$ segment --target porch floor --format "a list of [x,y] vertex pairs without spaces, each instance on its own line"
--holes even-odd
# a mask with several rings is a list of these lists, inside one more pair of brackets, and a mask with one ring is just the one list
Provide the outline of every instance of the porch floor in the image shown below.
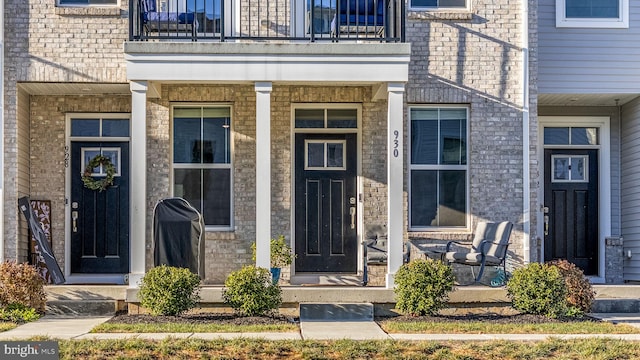
[[[283,303],[282,310],[288,313],[296,313],[299,303],[373,303],[376,307],[376,314],[384,313],[391,310],[395,302],[393,290],[380,287],[330,286],[282,286]],[[138,289],[122,285],[52,285],[45,287],[48,301],[51,305],[69,303],[86,304],[110,302],[114,311],[128,309],[131,314],[141,311],[138,306]],[[497,311],[502,308],[510,308],[505,287],[497,288],[482,286],[457,287],[449,295],[450,308],[467,309],[466,311]],[[640,285],[593,285],[596,292],[596,303],[594,312],[637,312],[640,307]],[[205,285],[200,292],[202,308],[225,308],[222,298],[223,286],[215,286]],[[629,310],[621,311],[620,305]]]

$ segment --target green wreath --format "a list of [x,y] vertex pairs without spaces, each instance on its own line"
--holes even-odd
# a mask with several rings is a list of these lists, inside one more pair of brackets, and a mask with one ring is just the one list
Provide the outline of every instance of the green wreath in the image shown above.
[[[102,155],[97,155],[90,160],[85,169],[82,178],[85,187],[92,190],[97,190],[101,192],[107,188],[108,186],[113,185],[114,175],[115,177],[116,170],[113,164],[109,158]],[[93,169],[101,165],[105,168],[106,175],[105,179],[97,180],[92,177]]]

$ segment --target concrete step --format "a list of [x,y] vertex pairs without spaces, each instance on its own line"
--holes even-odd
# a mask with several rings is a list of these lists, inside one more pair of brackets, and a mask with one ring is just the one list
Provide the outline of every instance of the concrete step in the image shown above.
[[597,298],[594,302],[591,312],[596,313],[640,313],[640,299],[620,298]]
[[52,285],[44,287],[47,296],[46,313],[48,315],[98,316],[113,316],[117,311],[126,309],[126,294],[127,286],[117,285]]
[[374,307],[372,303],[300,303],[299,307],[300,321],[358,321],[373,321],[374,313]]
[[62,315],[85,316],[113,316],[119,309],[119,304],[118,300],[102,299],[100,300],[57,300],[47,301],[45,310],[47,315]]

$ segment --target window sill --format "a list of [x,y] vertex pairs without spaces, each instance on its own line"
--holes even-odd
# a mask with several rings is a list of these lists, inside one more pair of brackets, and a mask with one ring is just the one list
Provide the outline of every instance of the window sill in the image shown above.
[[68,16],[121,16],[121,8],[113,6],[111,7],[55,7],[55,15]]
[[410,11],[408,14],[408,19],[411,20],[472,20],[473,16],[472,12],[466,10],[456,11],[452,11]]

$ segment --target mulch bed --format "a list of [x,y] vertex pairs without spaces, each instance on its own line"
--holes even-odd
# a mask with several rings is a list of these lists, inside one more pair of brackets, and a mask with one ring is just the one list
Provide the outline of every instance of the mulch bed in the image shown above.
[[255,325],[290,324],[298,321],[296,319],[282,315],[264,316],[243,316],[231,313],[205,313],[185,314],[177,316],[158,316],[142,314],[138,315],[129,315],[120,311],[117,315],[106,322],[111,323],[138,324],[182,323],[187,324],[212,324],[212,323],[224,325]]
[[[290,324],[299,322],[298,318],[283,315],[261,316],[243,316],[232,313],[202,313],[186,314],[178,316],[129,315],[122,311],[106,322],[131,324],[150,323],[148,324],[170,323],[203,324],[250,325]],[[403,315],[391,317],[376,317],[375,321],[426,322],[471,322],[475,321],[510,324],[554,323],[584,321],[601,321],[586,316],[582,318],[559,318],[555,319],[537,315],[522,314],[512,315],[480,314],[468,314],[466,315],[410,316]]]
[[550,318],[539,315],[523,314],[508,315],[486,314],[469,314],[465,315],[449,315],[427,316],[417,316],[413,317],[404,315],[392,317],[376,317],[375,321],[380,321],[417,322],[456,322],[460,323],[467,322],[485,322],[499,324],[528,324],[551,323],[574,322],[599,322],[599,320],[585,316],[581,318]]

